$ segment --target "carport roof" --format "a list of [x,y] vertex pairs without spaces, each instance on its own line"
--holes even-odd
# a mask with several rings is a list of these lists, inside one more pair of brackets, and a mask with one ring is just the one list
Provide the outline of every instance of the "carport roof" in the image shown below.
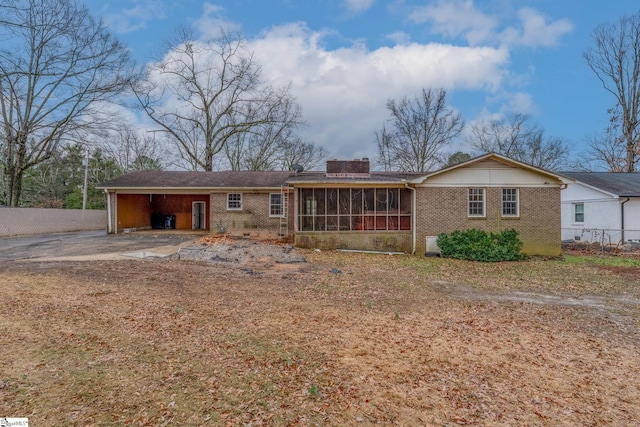
[[640,197],[640,173],[634,172],[561,172],[561,174],[574,179],[589,186],[597,188],[621,197]]
[[140,189],[169,188],[182,188],[186,189],[195,188],[277,188],[284,184],[288,177],[295,173],[290,171],[227,171],[215,172],[169,171],[137,171],[124,175],[103,184],[97,188],[115,189],[134,188]]

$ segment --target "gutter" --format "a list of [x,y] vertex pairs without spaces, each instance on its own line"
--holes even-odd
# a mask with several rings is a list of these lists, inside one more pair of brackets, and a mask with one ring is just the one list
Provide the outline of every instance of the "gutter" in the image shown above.
[[152,192],[154,194],[204,194],[214,192],[245,191],[280,191],[281,187],[223,187],[225,186],[219,187],[123,187],[96,187],[96,189],[101,189],[106,190],[107,188],[115,190],[122,194],[148,194]]
[[406,189],[412,190],[412,214],[411,219],[412,225],[411,223],[412,233],[412,250],[411,254],[414,255],[416,250],[416,217],[417,213],[416,198],[416,190],[414,187],[410,187],[406,181],[404,184]]
[[624,206],[630,199],[628,196],[625,201],[621,203],[621,240],[623,244],[625,240],[624,236],[625,234],[625,223]]

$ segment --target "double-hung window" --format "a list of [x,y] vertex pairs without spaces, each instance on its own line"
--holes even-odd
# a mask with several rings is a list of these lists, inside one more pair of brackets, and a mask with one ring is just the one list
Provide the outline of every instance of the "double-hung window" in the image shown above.
[[485,188],[468,188],[468,217],[485,217]]
[[282,193],[270,193],[270,197],[269,214],[270,217],[283,217],[283,205],[282,201],[283,201]]
[[574,223],[584,223],[585,214],[584,213],[584,203],[576,203],[573,205]]
[[228,193],[227,196],[227,210],[242,210],[242,193]]
[[518,189],[514,188],[502,188],[502,217],[519,217],[519,196]]

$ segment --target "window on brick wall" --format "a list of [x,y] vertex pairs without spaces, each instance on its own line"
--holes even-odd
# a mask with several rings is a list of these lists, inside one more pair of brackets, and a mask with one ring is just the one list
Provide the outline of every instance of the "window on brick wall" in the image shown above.
[[519,217],[519,194],[518,189],[514,188],[502,188],[502,217]]
[[282,193],[270,193],[270,197],[269,216],[272,217],[283,217],[283,212]]
[[485,217],[485,188],[468,188],[468,217]]
[[242,193],[228,193],[227,196],[227,210],[242,210]]

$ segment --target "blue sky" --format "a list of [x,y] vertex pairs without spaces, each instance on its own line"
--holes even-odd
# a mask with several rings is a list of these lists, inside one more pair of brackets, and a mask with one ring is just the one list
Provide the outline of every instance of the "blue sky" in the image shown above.
[[[628,0],[512,0],[324,0],[238,0],[221,2],[194,0],[90,0],[86,3],[95,16],[101,17],[128,47],[140,64],[166,52],[164,42],[178,25],[192,25],[202,37],[222,25],[241,30],[263,67],[263,78],[276,85],[291,84],[291,91],[301,105],[309,126],[304,132],[304,137],[328,149],[332,158],[376,157],[375,134],[389,117],[385,100],[417,95],[422,88],[446,88],[450,106],[459,111],[468,125],[486,118],[500,118],[509,113],[528,113],[550,136],[564,138],[578,153],[584,149],[584,138],[604,129],[607,119],[606,110],[614,105],[614,98],[605,91],[581,56],[591,44],[591,33],[598,24],[616,21],[621,15],[636,13],[640,8],[637,2]],[[463,138],[449,150],[467,150]]]

